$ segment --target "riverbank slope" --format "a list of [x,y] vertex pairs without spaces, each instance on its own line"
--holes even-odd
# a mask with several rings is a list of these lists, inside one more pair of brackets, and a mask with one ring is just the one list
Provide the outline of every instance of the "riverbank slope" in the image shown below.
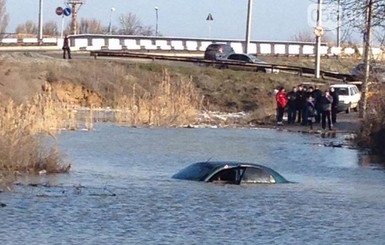
[[[221,117],[209,118],[210,123],[225,125],[239,125],[243,126],[258,125],[273,125],[275,118],[275,106],[274,89],[283,85],[287,90],[301,83],[308,84],[316,84],[326,87],[333,81],[300,76],[286,73],[272,74],[258,73],[246,71],[223,70],[186,64],[171,63],[118,59],[100,59],[96,60],[81,58],[69,60],[65,60],[39,52],[10,52],[0,54],[0,104],[5,104],[10,98],[17,103],[24,102],[31,99],[36,94],[49,91],[55,99],[65,106],[69,105],[74,106],[96,108],[117,108],[128,107],[131,114],[146,107],[137,100],[146,101],[148,107],[153,114],[155,102],[161,110],[166,102],[152,99],[167,94],[167,88],[171,94],[180,93],[169,89],[164,85],[166,81],[171,88],[183,88],[191,84],[191,89],[181,96],[190,98],[184,102],[190,104],[197,110],[197,115],[179,123],[190,124],[198,123],[202,112],[232,113],[245,112],[243,117],[221,119]],[[345,72],[357,61],[349,60],[326,59],[323,63],[323,68],[327,70],[341,71]],[[269,62],[300,65],[313,63],[311,58],[271,58],[266,58]],[[129,120],[135,121],[137,126],[154,123],[147,120]],[[168,125],[178,125],[175,120]],[[162,91],[155,90],[162,86]]]

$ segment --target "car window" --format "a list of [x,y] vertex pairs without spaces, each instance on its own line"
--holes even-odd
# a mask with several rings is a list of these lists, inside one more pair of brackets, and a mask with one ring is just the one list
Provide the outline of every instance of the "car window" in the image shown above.
[[356,92],[352,86],[350,89],[350,95],[355,95],[356,93]]
[[236,54],[232,54],[228,56],[228,59],[237,60],[238,59],[238,55]]
[[246,169],[242,177],[242,183],[275,183],[275,179],[273,177],[268,171],[258,168],[246,168]]
[[250,62],[249,56],[248,58],[246,55],[240,55],[240,60],[248,62]]
[[349,95],[349,91],[348,88],[342,88],[334,87],[338,94],[339,95],[345,95],[343,96]]
[[208,173],[212,171],[213,167],[213,166],[208,164],[204,162],[200,162],[189,166],[183,169],[175,175],[174,174],[174,178],[178,179],[195,180],[202,181],[208,174]]
[[234,184],[238,183],[237,172],[238,168],[235,168],[231,169],[225,169],[220,171],[210,178],[209,182],[221,183]]

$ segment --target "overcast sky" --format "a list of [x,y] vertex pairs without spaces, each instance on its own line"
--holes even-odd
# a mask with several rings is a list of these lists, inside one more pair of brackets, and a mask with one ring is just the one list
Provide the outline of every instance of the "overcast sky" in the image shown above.
[[[152,26],[155,31],[156,17],[155,7],[158,7],[159,20],[158,25],[159,32],[164,36],[189,37],[204,38],[209,37],[223,39],[245,39],[246,21],[248,0],[136,0],[125,1],[121,0],[84,0],[85,4],[79,10],[79,18],[95,18],[101,21],[103,25],[108,26],[112,7],[116,10],[112,14],[112,25],[118,25],[118,17],[130,12],[134,14],[147,26]],[[289,40],[297,33],[305,31],[309,32],[313,30],[309,24],[309,12],[314,6],[314,1],[308,0],[253,0],[253,7],[251,40]],[[39,0],[7,0],[7,12],[10,16],[10,24],[7,31],[14,32],[17,25],[30,20],[38,22]],[[44,22],[54,20],[61,27],[61,18],[55,14],[55,9],[60,6],[65,8],[64,0],[43,0],[43,16]],[[205,20],[210,12],[214,20],[210,21]],[[68,24],[70,16],[64,19]]]

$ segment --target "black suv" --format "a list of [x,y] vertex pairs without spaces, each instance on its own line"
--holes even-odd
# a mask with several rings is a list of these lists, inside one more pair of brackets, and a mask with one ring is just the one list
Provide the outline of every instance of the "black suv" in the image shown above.
[[234,51],[234,50],[230,45],[226,44],[210,44],[206,49],[204,55],[204,59],[211,60],[216,60],[225,58],[229,55],[235,52]]

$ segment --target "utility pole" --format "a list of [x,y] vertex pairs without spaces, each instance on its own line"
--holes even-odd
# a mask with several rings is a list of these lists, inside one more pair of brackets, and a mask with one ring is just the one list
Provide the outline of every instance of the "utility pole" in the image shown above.
[[159,13],[159,9],[156,5],[155,9],[156,15],[156,28],[155,35],[158,36],[158,22],[159,18],[158,11]]
[[38,25],[39,27],[38,40],[38,44],[41,45],[42,45],[43,41],[43,0],[39,0],[39,21]]
[[321,53],[321,38],[324,33],[324,31],[322,27],[322,0],[318,0],[317,17],[317,25],[315,29],[316,41],[316,55],[315,74],[315,78],[320,78],[320,70],[321,56],[320,51]]
[[365,22],[366,22],[364,37],[365,37],[364,65],[365,69],[364,76],[364,80],[362,84],[361,93],[361,99],[359,103],[359,117],[360,119],[364,119],[366,117],[367,101],[368,86],[369,82],[370,68],[370,50],[372,35],[371,36],[372,22],[373,0],[367,0],[366,11],[366,18]]
[[340,37],[340,33],[341,21],[340,17],[341,19],[340,6],[340,0],[338,0],[337,5],[338,5],[337,8],[337,47],[340,48],[341,44]]
[[247,17],[246,34],[245,48],[244,52],[246,53],[249,53],[250,40],[251,32],[251,28],[252,6],[253,0],[248,0],[248,10]]
[[77,34],[77,17],[78,11],[80,8],[85,2],[85,0],[68,0],[67,3],[67,5],[70,5],[72,9],[72,33],[70,34]]

